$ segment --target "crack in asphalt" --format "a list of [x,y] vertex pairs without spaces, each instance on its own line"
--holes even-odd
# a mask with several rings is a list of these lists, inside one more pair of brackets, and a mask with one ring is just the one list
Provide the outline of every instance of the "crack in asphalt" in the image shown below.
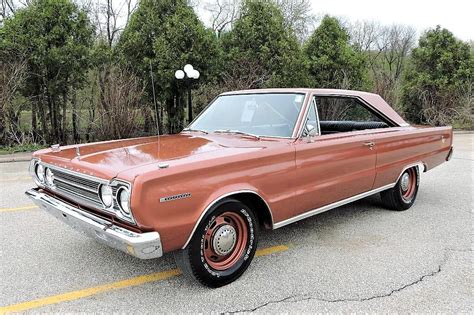
[[421,276],[421,277],[409,283],[397,288],[393,289],[386,293],[378,294],[363,298],[352,298],[330,299],[326,299],[318,297],[314,297],[310,296],[298,298],[298,295],[292,295],[278,300],[270,301],[252,308],[234,311],[226,312],[222,314],[246,313],[250,312],[254,312],[267,306],[271,304],[288,303],[295,303],[299,302],[312,300],[324,302],[329,303],[352,302],[364,302],[376,299],[383,298],[391,296],[396,293],[402,291],[419,283],[423,282],[426,278],[435,276],[440,273],[447,262],[449,258],[447,252],[472,252],[474,249],[465,249],[445,248],[443,258],[438,265],[437,269]]

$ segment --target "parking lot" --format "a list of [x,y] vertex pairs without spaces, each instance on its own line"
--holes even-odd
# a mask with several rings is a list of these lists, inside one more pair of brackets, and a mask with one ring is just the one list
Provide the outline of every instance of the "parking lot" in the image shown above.
[[319,312],[473,312],[473,220],[474,134],[455,134],[455,154],[451,161],[422,175],[418,198],[413,208],[404,212],[389,211],[382,208],[378,194],[274,231],[266,231],[261,234],[258,254],[245,274],[236,282],[218,289],[209,289],[189,281],[180,274],[171,254],[156,260],[142,261],[102,245],[74,231],[51,216],[34,207],[24,194],[33,184],[27,172],[28,162],[0,163],[0,204],[1,268],[0,313],[20,311],[43,312],[132,312],[136,313],[177,312]]

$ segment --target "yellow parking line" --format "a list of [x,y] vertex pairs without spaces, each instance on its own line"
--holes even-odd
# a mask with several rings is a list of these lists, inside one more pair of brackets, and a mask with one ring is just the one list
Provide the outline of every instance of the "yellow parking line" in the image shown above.
[[35,205],[30,205],[28,206],[19,207],[13,208],[0,208],[0,212],[10,212],[14,211],[29,210],[37,208],[37,206]]
[[[88,288],[48,297],[38,299],[21,303],[0,307],[0,314],[15,312],[21,312],[32,309],[63,302],[71,301],[110,291],[130,287],[137,286],[142,284],[164,280],[180,275],[181,271],[178,269],[172,269],[170,270],[144,275],[124,280]],[[283,245],[276,246],[262,249],[256,252],[256,256],[262,256],[269,255],[274,253],[288,250],[289,248]]]
[[285,251],[289,249],[289,247],[284,245],[279,245],[277,246],[269,247],[258,250],[257,250],[255,255],[256,257],[269,255],[275,253]]

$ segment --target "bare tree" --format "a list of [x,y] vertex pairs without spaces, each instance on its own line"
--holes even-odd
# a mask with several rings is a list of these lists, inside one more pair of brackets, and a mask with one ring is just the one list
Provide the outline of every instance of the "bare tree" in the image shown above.
[[416,37],[416,31],[412,27],[404,25],[398,25],[384,26],[377,22],[373,21],[359,21],[349,26],[352,45],[359,51],[365,53],[367,64],[371,71],[374,83],[374,92],[379,94],[395,107],[398,107],[398,90],[400,83],[403,70],[409,54],[415,43]]
[[95,129],[99,139],[126,138],[135,134],[140,126],[137,122],[140,111],[144,89],[139,78],[127,71],[111,65],[110,69],[99,71],[97,78],[98,99],[95,107],[98,115],[97,119],[94,123],[96,127]]
[[106,41],[111,48],[117,40],[122,31],[128,23],[131,16],[138,6],[138,0],[75,0],[88,14],[96,28],[97,37]]
[[13,15],[18,9],[24,8],[30,5],[32,0],[0,0],[0,26],[2,25],[4,20],[9,17]]
[[353,43],[354,47],[360,51],[372,51],[376,49],[378,39],[382,30],[382,26],[378,22],[372,21],[365,21],[357,21],[351,25],[350,25],[349,29],[352,45]]
[[379,94],[397,107],[398,105],[398,97],[397,93],[399,85],[401,81],[401,76],[409,54],[415,43],[416,36],[416,32],[412,27],[401,25],[393,25],[382,28],[376,46],[376,54],[377,58],[370,64],[374,78],[375,86],[375,92]]
[[211,16],[211,26],[215,33],[219,37],[223,31],[231,28],[233,23],[238,17],[240,10],[241,0],[213,0],[212,2],[208,2],[205,4],[203,9],[209,12]]
[[15,10],[15,6],[13,0],[1,0],[1,6],[0,17],[1,15],[0,25],[2,25],[3,21],[4,20],[12,14]]
[[300,42],[304,42],[313,30],[317,21],[317,17],[312,13],[311,1],[307,0],[273,0],[276,5],[280,8],[283,14],[285,21],[285,27],[286,27],[292,30],[300,41]]
[[138,5],[138,1],[136,0],[125,0],[127,8],[126,15],[126,21],[125,25],[127,25],[129,21],[131,16],[136,9],[137,9]]
[[[293,31],[297,38],[302,42],[306,39],[313,30],[318,19],[312,12],[311,1],[309,0],[271,0],[282,12],[284,19],[285,27]],[[232,26],[235,20],[239,18],[242,4],[242,0],[209,0],[203,5],[202,9],[210,13],[210,25],[217,35],[218,37],[224,31],[232,29]]]
[[25,60],[16,60],[9,62],[4,62],[0,63],[0,142],[5,145],[6,138],[6,134],[14,134],[18,131],[19,119],[19,111],[21,110],[14,108],[12,100],[22,85],[26,77],[26,73],[27,65]]

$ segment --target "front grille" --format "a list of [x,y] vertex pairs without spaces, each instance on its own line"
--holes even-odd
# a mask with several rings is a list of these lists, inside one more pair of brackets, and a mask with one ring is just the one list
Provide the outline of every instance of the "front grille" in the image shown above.
[[57,192],[71,199],[78,201],[79,203],[84,202],[88,205],[98,208],[104,208],[98,194],[99,188],[101,184],[98,180],[94,180],[78,175],[53,168],[50,168],[54,175],[54,183],[56,192]]
[[[118,219],[127,222],[127,224],[136,224],[132,214],[122,210],[117,200],[117,191],[122,188],[130,192],[132,187],[130,183],[124,180],[116,179],[110,181],[89,175],[73,171],[57,166],[44,163],[34,158],[30,166],[30,171],[38,186],[57,195],[75,203],[79,206],[83,206],[92,211],[97,210],[105,215],[112,215],[113,219]],[[102,185],[110,185],[112,188],[113,202],[110,208],[105,207],[99,195],[99,192]],[[48,183],[48,179],[41,181],[35,171],[38,164],[44,165],[45,175],[50,171],[53,173],[53,181],[51,185]]]

